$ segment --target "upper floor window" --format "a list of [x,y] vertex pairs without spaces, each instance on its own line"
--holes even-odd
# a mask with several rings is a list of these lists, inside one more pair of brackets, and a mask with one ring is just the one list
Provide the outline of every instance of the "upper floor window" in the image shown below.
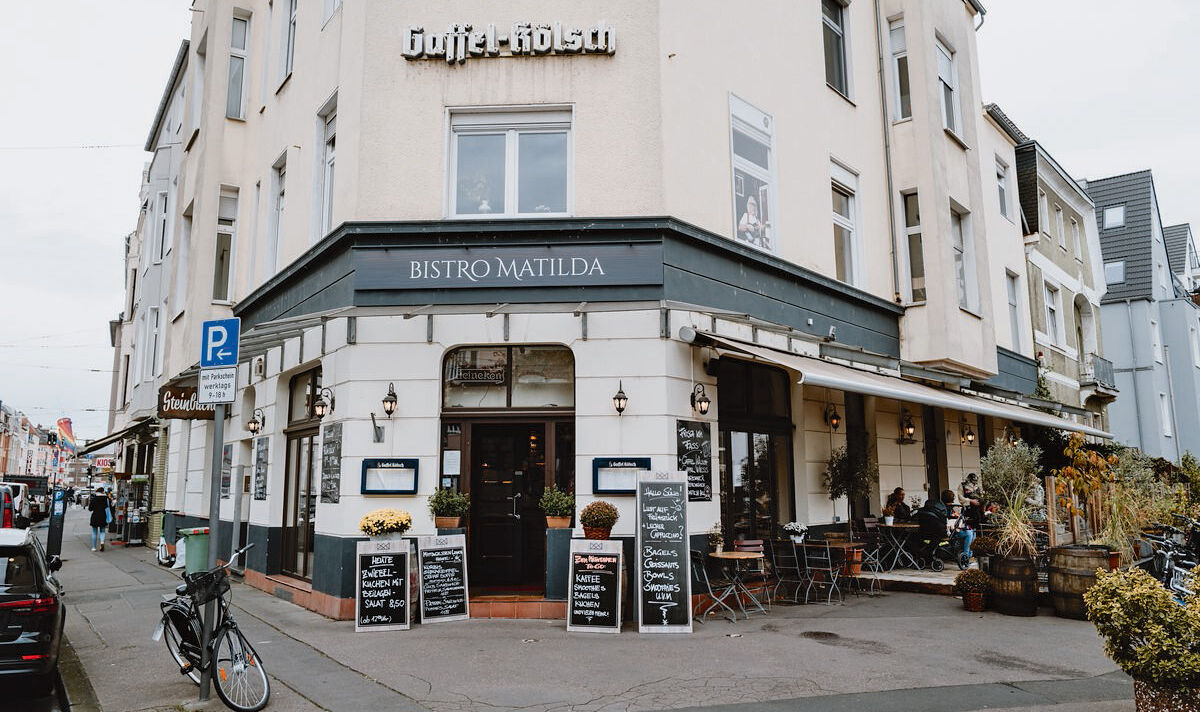
[[296,21],[297,16],[298,0],[286,0],[287,4],[287,10],[285,32],[285,40],[283,50],[284,53],[282,67],[283,67],[283,77],[286,77],[292,73],[294,64],[294,54],[297,22]]
[[973,244],[967,223],[968,216],[952,208],[950,218],[952,239],[959,306],[964,309],[974,311],[978,308],[978,292],[975,277],[975,261]]
[[569,169],[571,120],[570,111],[455,113],[451,121],[451,213],[456,216],[568,216],[572,192]]
[[857,176],[835,163],[832,167],[832,213],[835,265],[835,273],[838,280],[851,284],[856,284],[857,262],[856,258],[857,244],[856,214],[857,210]]
[[226,302],[231,300],[232,258],[238,209],[238,190],[234,188],[223,188],[219,199],[216,240],[215,244],[212,301]]
[[1077,257],[1081,257],[1083,252],[1080,233],[1079,224],[1075,218],[1070,218],[1071,232],[1071,240],[1073,253]]
[[1154,360],[1159,363],[1163,362],[1163,355],[1161,343],[1161,339],[1158,322],[1151,319],[1150,324],[1152,352]]
[[1010,271],[1006,271],[1006,289],[1012,344],[1011,348],[1015,351],[1021,350],[1021,310],[1019,306],[1019,297],[1020,287],[1018,275]]
[[228,77],[226,117],[239,119],[244,118],[244,105],[246,58],[249,19],[235,16],[232,22],[232,30]]
[[318,421],[313,407],[322,390],[322,369],[318,367],[312,370],[293,376],[289,383],[288,423],[292,425],[309,421]]
[[1125,281],[1125,263],[1122,259],[1121,261],[1104,262],[1104,272],[1106,284],[1113,284],[1120,283]]
[[995,173],[1000,213],[1005,217],[1010,219],[1008,191],[1007,185],[1008,175],[1008,166],[997,159]]
[[1046,192],[1039,190],[1038,195],[1038,218],[1039,222],[1038,227],[1044,233],[1049,234],[1048,202]]
[[169,245],[170,241],[168,232],[169,216],[168,210],[169,200],[168,192],[162,191],[157,193],[155,203],[154,248],[154,263],[161,262],[166,254],[170,249]]
[[278,268],[278,262],[285,206],[287,170],[286,154],[279,158],[273,166],[272,177],[272,192],[270,196],[270,207],[268,225],[268,234],[267,255],[264,264],[265,268],[264,279],[268,278],[273,275]]
[[1062,340],[1060,332],[1061,295],[1059,289],[1047,282],[1044,287],[1046,322],[1046,332],[1051,344],[1061,344]]
[[827,84],[845,96],[849,95],[846,48],[845,6],[838,0],[822,0],[823,36],[824,41],[825,71]]
[[894,87],[896,98],[894,110],[896,120],[907,119],[911,117],[911,92],[907,52],[905,27],[902,20],[897,20],[890,23],[889,30],[894,78]]
[[730,96],[731,125],[731,149],[735,234],[737,240],[766,251],[775,251],[774,208],[773,122],[770,116],[735,96]]
[[1200,332],[1198,332],[1196,326],[1192,326],[1189,330],[1190,336],[1190,342],[1193,362],[1196,367],[1200,368]]
[[332,208],[335,172],[336,144],[336,109],[334,109],[324,117],[323,126],[323,164],[321,193],[322,197],[321,210],[321,236],[328,234],[333,224]]
[[940,41],[935,44],[937,59],[938,80],[942,90],[941,103],[944,128],[955,134],[961,134],[961,117],[958,96],[958,80],[955,62],[955,54]]
[[1059,243],[1065,250],[1066,246],[1066,233],[1064,225],[1064,212],[1060,205],[1055,205],[1055,225],[1056,235]]
[[1164,436],[1169,437],[1173,437],[1173,431],[1171,413],[1171,406],[1167,393],[1159,393],[1160,412],[1162,423],[1162,431]]
[[903,195],[903,204],[908,257],[909,275],[911,298],[912,302],[925,302],[927,297],[925,271],[923,256],[923,243],[918,194],[914,192]]
[[1105,208],[1103,213],[1104,217],[1104,228],[1110,228],[1123,227],[1125,223],[1125,207],[1123,204]]

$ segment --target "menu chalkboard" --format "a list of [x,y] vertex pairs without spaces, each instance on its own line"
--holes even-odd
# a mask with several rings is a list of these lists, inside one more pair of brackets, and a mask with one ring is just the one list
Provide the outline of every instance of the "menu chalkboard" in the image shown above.
[[253,479],[253,500],[267,500],[267,477],[269,442],[269,438],[265,436],[255,439],[255,459]]
[[336,423],[325,426],[322,439],[321,490],[320,499],[321,503],[339,503],[340,499],[342,423]]
[[356,552],[357,560],[355,626],[356,632],[367,630],[407,630],[410,626],[408,573],[409,569],[408,542],[403,540],[358,542]]
[[621,605],[620,577],[622,566],[622,550],[620,541],[610,540],[572,539],[570,548],[569,591],[567,630],[577,632],[594,632],[619,633],[621,625]]
[[639,632],[649,633],[691,632],[690,556],[687,529],[687,473],[652,472],[640,474],[637,487],[637,549],[636,553],[639,614]]
[[695,421],[677,420],[677,469],[687,473],[688,501],[712,501],[711,457],[711,424],[707,422]]
[[466,562],[466,536],[460,535],[420,537],[418,543],[420,574],[421,623],[429,623],[468,619],[469,613]]

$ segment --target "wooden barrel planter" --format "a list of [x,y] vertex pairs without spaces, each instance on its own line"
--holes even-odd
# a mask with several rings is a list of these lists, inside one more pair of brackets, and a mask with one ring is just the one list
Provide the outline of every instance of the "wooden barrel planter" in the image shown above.
[[1086,612],[1082,595],[1096,583],[1096,569],[1109,570],[1109,554],[1107,546],[1095,545],[1072,545],[1052,548],[1049,553],[1048,583],[1055,611],[1058,616],[1080,620],[1086,620]]
[[1037,612],[1037,596],[1038,592],[1036,568],[1032,559],[1028,557],[1009,557],[992,557],[991,566],[991,574],[993,581],[992,605],[995,610],[1006,615],[1023,616],[1035,616]]

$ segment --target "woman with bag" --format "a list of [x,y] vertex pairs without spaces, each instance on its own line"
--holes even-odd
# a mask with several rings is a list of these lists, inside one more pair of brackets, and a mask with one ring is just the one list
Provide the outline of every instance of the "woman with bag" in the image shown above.
[[112,511],[110,502],[102,487],[97,489],[90,499],[88,507],[90,512],[91,542],[93,552],[97,551],[97,537],[99,540],[99,550],[103,552],[106,529],[112,518]]

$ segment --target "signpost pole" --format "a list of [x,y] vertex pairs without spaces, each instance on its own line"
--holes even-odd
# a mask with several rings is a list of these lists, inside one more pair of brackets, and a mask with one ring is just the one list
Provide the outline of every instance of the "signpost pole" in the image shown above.
[[[218,403],[215,410],[213,448],[210,477],[209,520],[209,542],[207,566],[209,570],[216,568],[218,555],[218,532],[220,520],[220,497],[225,411],[227,406],[223,403]],[[209,700],[212,677],[212,667],[208,650],[214,628],[216,609],[216,601],[212,600],[205,605],[202,629],[202,662],[203,666],[199,700],[205,701]]]

